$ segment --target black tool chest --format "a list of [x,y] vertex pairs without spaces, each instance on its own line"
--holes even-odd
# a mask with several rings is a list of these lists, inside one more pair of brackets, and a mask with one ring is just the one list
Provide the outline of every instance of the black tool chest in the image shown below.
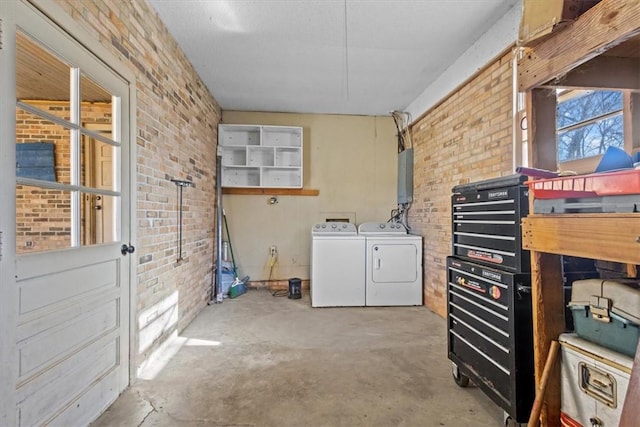
[[468,377],[517,422],[527,422],[535,394],[530,279],[530,253],[521,249],[521,218],[528,214],[528,191],[524,183],[526,176],[514,175],[506,177],[454,187],[452,198],[452,256],[447,258],[448,334],[448,354],[455,367],[454,374]]
[[530,275],[507,272],[448,256],[448,345],[449,357],[456,366],[517,422],[527,421],[535,393],[534,382],[530,282]]
[[529,211],[528,188],[523,184],[527,177],[520,175],[511,176],[453,187],[452,204],[453,227],[452,234],[452,256],[514,272],[528,272],[530,268],[530,256],[528,251],[522,250],[520,221]]

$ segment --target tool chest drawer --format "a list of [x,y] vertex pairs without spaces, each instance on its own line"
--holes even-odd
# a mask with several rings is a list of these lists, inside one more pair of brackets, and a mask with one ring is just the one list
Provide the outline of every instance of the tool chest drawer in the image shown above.
[[528,214],[528,188],[523,183],[526,177],[519,175],[512,176],[478,182],[454,187],[452,198],[452,254],[458,257],[516,272],[528,272],[530,268],[529,251],[522,250],[520,220]]

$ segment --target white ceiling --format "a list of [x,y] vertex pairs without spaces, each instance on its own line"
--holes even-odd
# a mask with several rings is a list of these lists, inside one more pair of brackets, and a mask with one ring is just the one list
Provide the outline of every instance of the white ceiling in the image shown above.
[[224,110],[230,110],[373,115],[385,115],[394,110],[403,110],[413,100],[519,0],[149,0]]

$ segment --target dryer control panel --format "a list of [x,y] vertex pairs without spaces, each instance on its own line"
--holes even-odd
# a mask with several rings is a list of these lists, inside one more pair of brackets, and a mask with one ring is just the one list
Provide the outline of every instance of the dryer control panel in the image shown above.
[[326,222],[324,223],[319,223],[315,224],[312,228],[312,235],[357,235],[357,230],[354,224],[346,222]]
[[403,224],[399,223],[373,222],[367,222],[361,224],[358,228],[359,235],[407,235],[407,230]]

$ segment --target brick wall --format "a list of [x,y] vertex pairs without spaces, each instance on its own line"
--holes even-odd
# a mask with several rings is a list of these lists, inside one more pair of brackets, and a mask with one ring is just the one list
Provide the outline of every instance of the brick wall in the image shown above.
[[512,93],[511,54],[509,53],[487,68],[415,123],[413,127],[414,155],[414,202],[409,214],[409,222],[415,232],[424,236],[424,293],[426,306],[442,316],[446,316],[446,257],[451,253],[451,221],[450,198],[452,186],[460,184],[512,174]]
[[[206,304],[210,297],[215,246],[215,174],[217,130],[220,114],[220,108],[155,12],[145,0],[103,0],[99,1],[57,0],[58,4],[82,27],[95,36],[95,40],[83,41],[89,45],[99,42],[136,73],[136,104],[137,147],[136,172],[137,197],[135,223],[137,230],[136,254],[138,258],[137,273],[137,301],[138,325],[146,343],[136,348],[138,365],[172,332],[183,329]],[[183,260],[177,263],[177,190],[171,178],[194,181],[195,188],[184,188],[183,243]],[[163,323],[169,309],[175,322]],[[153,308],[162,307],[163,313]]]

